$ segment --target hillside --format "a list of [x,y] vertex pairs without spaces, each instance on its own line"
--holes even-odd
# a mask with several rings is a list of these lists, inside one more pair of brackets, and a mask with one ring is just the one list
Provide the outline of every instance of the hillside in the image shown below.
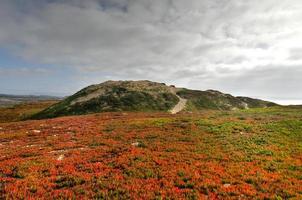
[[86,87],[75,94],[34,116],[34,118],[47,118],[68,115],[75,115],[101,112],[124,111],[167,111],[177,104],[178,100],[177,96],[171,92],[170,88],[164,84],[147,81],[108,81],[103,83]]
[[34,114],[38,113],[56,103],[58,103],[58,100],[50,100],[46,101],[40,101],[24,102],[13,105],[8,106],[0,107],[0,123],[10,122],[21,121],[25,119],[26,119]]
[[55,101],[60,100],[62,99],[58,97],[48,96],[40,95],[42,96],[28,95],[16,95],[0,94],[0,107],[4,107],[13,106],[19,104],[25,103],[29,103],[41,101]]
[[257,99],[255,99],[247,97],[235,97],[229,94],[225,94],[221,92],[213,90],[201,91],[195,90],[181,89],[176,93],[180,96],[185,99],[188,99],[186,110],[194,111],[199,110],[205,109],[224,110],[235,110],[239,109],[258,108],[262,108],[267,107],[276,106],[277,104],[270,102]]
[[168,86],[163,83],[158,83],[145,80],[143,81],[109,81],[99,84],[86,87],[75,94],[52,106],[37,114],[32,117],[34,119],[50,118],[54,117],[72,115],[77,115],[101,112],[128,111],[158,111],[176,113],[183,110],[190,111],[197,111],[205,109],[226,110],[231,110],[251,108],[259,108],[272,106],[277,104],[260,100],[243,97],[235,97],[229,94],[225,94],[218,91],[210,90],[204,91],[192,90],[181,88],[176,88],[173,86]]

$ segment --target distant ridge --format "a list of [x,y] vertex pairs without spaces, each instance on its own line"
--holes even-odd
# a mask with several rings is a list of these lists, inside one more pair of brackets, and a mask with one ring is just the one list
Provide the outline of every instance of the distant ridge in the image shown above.
[[163,83],[152,82],[147,80],[140,81],[107,81],[103,83],[89,86],[83,89],[71,96],[33,116],[33,119],[51,118],[60,116],[77,115],[101,112],[128,111],[159,111],[175,113],[182,111],[197,111],[205,109],[226,110],[230,110],[267,107],[272,106],[276,106],[277,104],[271,102],[245,97],[235,97],[229,94],[225,94],[219,91],[211,90],[204,91],[185,89],[187,88],[177,88],[173,86],[168,86]]
[[62,98],[58,97],[43,95],[18,95],[4,94],[0,94],[0,107],[12,106],[18,104],[28,102],[39,101],[56,100],[62,100]]

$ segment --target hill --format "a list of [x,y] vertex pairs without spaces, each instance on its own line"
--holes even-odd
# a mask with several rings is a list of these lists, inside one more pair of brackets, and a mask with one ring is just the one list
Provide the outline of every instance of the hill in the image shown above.
[[63,99],[59,97],[40,95],[41,96],[31,95],[14,95],[4,94],[0,94],[0,107],[4,107],[13,106],[19,104],[25,103],[29,103],[41,101],[55,101]]
[[41,101],[34,101],[24,102],[13,105],[8,106],[0,107],[0,123],[13,122],[17,121],[21,121],[28,118],[37,113],[38,113],[56,103],[58,103],[58,100],[45,100]]
[[179,96],[185,99],[188,99],[188,101],[186,109],[192,111],[200,110],[204,109],[225,110],[235,110],[239,109],[258,108],[262,108],[267,107],[276,106],[277,104],[270,102],[252,98],[246,97],[235,97],[229,94],[226,94],[218,91],[212,90],[202,91],[196,90],[180,89],[177,93]]
[[226,110],[231,110],[262,107],[267,107],[277,105],[273,103],[245,97],[235,97],[229,94],[225,94],[218,91],[210,90],[205,91],[191,90],[183,88],[177,88],[173,86],[168,86],[164,83],[160,83],[144,80],[142,81],[107,81],[103,83],[86,87],[75,94],[52,106],[33,116],[33,119],[51,118],[54,117],[72,115],[77,115],[101,112],[128,111],[159,111],[175,113],[182,111],[180,110],[193,111],[197,111],[205,109]]

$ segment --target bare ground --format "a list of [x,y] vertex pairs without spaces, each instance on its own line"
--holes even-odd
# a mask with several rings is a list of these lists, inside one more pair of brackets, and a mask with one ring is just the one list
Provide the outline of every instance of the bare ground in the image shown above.
[[175,114],[181,111],[185,108],[187,101],[187,99],[182,98],[176,94],[176,92],[175,88],[171,88],[171,92],[175,94],[179,99],[179,101],[170,111],[171,114]]

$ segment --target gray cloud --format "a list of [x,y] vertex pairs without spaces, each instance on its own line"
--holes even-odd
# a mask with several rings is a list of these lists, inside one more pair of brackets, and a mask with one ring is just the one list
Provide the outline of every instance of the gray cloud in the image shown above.
[[30,76],[35,75],[39,76],[44,75],[49,75],[50,72],[51,74],[51,71],[47,69],[43,68],[35,68],[17,67],[12,68],[4,67],[0,67],[0,76],[9,76],[13,77],[20,76]]
[[200,80],[203,84],[203,89],[211,88],[216,89],[220,89],[223,85],[227,85],[224,91],[227,92],[232,93],[235,95],[243,95],[275,101],[279,102],[279,100],[295,100],[301,100],[301,96],[302,90],[299,86],[299,82],[301,78],[302,70],[301,66],[260,66],[256,69],[251,69],[243,70],[236,72],[225,72],[218,74],[213,75],[213,77],[201,80],[197,77],[194,77],[189,84],[194,86],[194,88],[198,88],[200,84]]
[[288,57],[292,60],[302,60],[302,47],[300,48],[296,48],[290,49],[290,57]]
[[178,0],[46,0],[38,1],[2,0],[0,4],[0,45],[29,61],[44,64],[63,65],[73,69],[78,73],[77,79],[81,79],[83,85],[102,81],[108,78],[125,79],[148,79],[195,88],[215,88],[239,94],[282,97],[288,95],[295,96],[302,98],[301,90],[297,87],[299,79],[297,77],[302,75],[300,68],[302,63],[298,44],[302,44],[302,23],[301,18],[302,2],[298,0],[279,1],[273,0],[264,0],[260,3],[253,0],[192,0],[188,1]]

